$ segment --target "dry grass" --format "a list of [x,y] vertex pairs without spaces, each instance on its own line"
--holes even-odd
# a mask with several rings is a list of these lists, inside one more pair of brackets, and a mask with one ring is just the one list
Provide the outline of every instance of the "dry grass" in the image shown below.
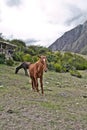
[[81,79],[72,76],[68,73],[60,73],[50,72],[44,73],[44,90],[45,94],[43,97],[42,95],[32,91],[31,88],[31,84],[29,84],[29,78],[25,76],[23,70],[20,71],[18,75],[14,74],[15,68],[16,67],[9,67],[4,65],[0,65],[0,130],[87,130],[87,72],[85,71],[81,71],[82,77]]

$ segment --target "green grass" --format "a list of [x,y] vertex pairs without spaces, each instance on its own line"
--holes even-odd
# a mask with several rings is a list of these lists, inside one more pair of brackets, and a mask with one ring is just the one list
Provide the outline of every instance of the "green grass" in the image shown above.
[[44,73],[44,96],[41,95],[41,91],[40,89],[40,94],[31,90],[31,85],[29,82],[30,78],[24,75],[24,71],[20,70],[18,74],[14,74],[15,70],[15,67],[11,67],[4,65],[0,65],[0,130],[52,130],[87,130],[87,97],[86,99],[87,93],[87,71],[80,71],[82,77],[81,79],[76,77],[71,76],[69,73],[57,73],[49,71],[46,73]]

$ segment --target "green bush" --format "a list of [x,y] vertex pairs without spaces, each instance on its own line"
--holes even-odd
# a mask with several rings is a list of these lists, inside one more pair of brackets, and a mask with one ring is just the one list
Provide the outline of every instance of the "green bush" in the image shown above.
[[12,59],[8,59],[7,61],[6,59],[6,64],[10,66],[13,66],[14,65],[14,61]]
[[54,64],[54,62],[50,62],[50,64],[48,61],[48,69],[52,71],[55,71]]
[[79,71],[75,70],[71,70],[69,71],[71,75],[76,77],[81,78],[82,76]]
[[0,54],[0,64],[4,64],[5,62],[5,54]]
[[34,63],[35,62],[38,60],[38,56],[33,56],[32,62]]
[[55,63],[54,66],[56,72],[62,72],[62,68],[61,64],[57,63]]
[[20,51],[18,52],[14,52],[13,57],[12,55],[13,59],[13,60],[18,61],[23,61],[23,57],[24,53]]
[[72,61],[72,65],[77,69],[75,70],[83,70],[87,69],[87,60],[85,59],[81,56],[74,54],[74,57]]
[[22,59],[23,57],[23,61],[32,62],[32,56],[30,54],[26,54],[24,55],[23,55]]

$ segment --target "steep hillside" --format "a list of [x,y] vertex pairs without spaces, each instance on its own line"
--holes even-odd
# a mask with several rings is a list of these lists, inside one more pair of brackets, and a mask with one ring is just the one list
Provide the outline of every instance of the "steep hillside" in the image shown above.
[[50,44],[49,49],[51,49],[53,51],[58,51],[56,50],[65,51],[69,51],[78,53],[87,54],[87,20],[84,24],[80,25],[79,25],[71,30],[67,32],[65,32],[63,36],[62,36],[58,39],[51,45]]

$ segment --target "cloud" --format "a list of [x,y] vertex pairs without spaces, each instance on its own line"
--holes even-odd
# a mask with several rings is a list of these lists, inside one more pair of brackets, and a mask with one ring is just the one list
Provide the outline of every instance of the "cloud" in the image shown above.
[[0,23],[1,21],[1,5],[0,7]]
[[1,21],[1,10],[0,12],[0,23]]
[[69,17],[66,21],[65,23],[67,26],[72,25],[72,24],[76,26],[77,25],[80,23],[83,23],[87,18],[87,11],[82,9],[80,8],[82,7],[77,7],[79,6],[69,4],[67,7],[69,11]]
[[0,20],[1,18],[0,27],[0,31],[7,37],[12,36],[12,38],[23,39],[23,40],[30,39],[36,39],[34,40],[38,42],[34,42],[32,43],[41,45],[48,46],[51,44],[59,37],[65,32],[71,29],[77,25],[84,22],[87,18],[87,0],[45,0],[0,0]]
[[21,0],[5,0],[7,5],[11,7],[15,6],[19,6],[22,2]]
[[32,45],[38,43],[36,42],[41,42],[38,40],[36,40],[32,38],[33,39],[26,39],[25,41],[26,45]]

